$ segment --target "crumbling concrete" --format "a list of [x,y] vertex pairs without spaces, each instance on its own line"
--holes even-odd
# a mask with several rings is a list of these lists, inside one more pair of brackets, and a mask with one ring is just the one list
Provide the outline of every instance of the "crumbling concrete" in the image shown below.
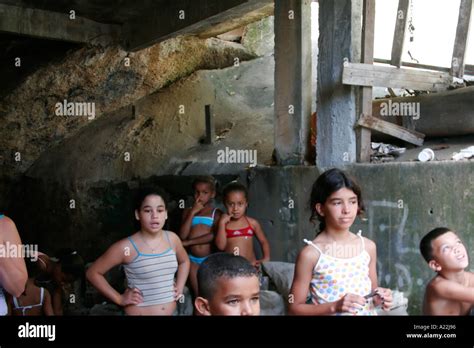
[[[73,136],[80,129],[111,112],[132,104],[138,100],[200,69],[212,69],[223,68],[235,64],[236,60],[243,61],[256,57],[241,45],[216,39],[202,40],[194,37],[184,38],[177,37],[136,53],[128,53],[117,46],[107,47],[86,47],[73,52],[62,62],[45,67],[32,74],[15,90],[0,102],[0,118],[4,126],[0,142],[0,163],[4,169],[4,173],[23,173],[46,150]],[[56,116],[56,104],[65,100],[69,103],[89,103],[94,105],[95,112],[93,117]]]

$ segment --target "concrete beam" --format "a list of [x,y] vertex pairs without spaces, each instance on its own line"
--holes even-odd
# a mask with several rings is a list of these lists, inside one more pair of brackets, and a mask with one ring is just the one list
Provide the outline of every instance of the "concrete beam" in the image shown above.
[[193,1],[183,0],[175,0],[165,7],[156,6],[145,15],[124,25],[125,47],[132,52],[145,48],[174,36],[187,34],[198,35],[202,38],[214,36],[221,34],[270,15],[273,9],[273,0],[197,0]]
[[275,114],[274,135],[275,151],[277,163],[283,165],[294,165],[303,164],[308,153],[309,121],[311,113],[311,61],[312,57],[311,42],[311,0],[287,0],[285,1],[276,1],[275,6]]
[[325,168],[345,165],[356,161],[356,136],[354,128],[357,119],[356,96],[356,88],[342,85],[343,60],[346,56],[352,62],[361,61],[361,43],[362,3],[358,0],[319,0],[319,32],[318,84],[317,93],[318,98],[317,139],[317,154],[316,163],[319,168]]
[[0,4],[0,32],[22,35],[39,38],[57,40],[80,43],[88,43],[94,40],[98,42],[107,42],[116,39],[120,33],[120,26],[99,23],[88,19],[75,16],[72,20],[69,13],[62,13]]

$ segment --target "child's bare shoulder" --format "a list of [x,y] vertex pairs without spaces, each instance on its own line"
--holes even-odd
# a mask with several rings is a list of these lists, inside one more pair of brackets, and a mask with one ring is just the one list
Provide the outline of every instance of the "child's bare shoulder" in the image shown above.
[[373,250],[374,251],[376,250],[376,246],[375,242],[368,238],[364,237],[361,238],[363,238],[366,249],[369,251]]
[[255,227],[260,226],[260,224],[258,220],[254,218],[247,216],[247,218],[251,225]]
[[310,245],[305,245],[300,252],[299,257],[300,260],[313,263],[314,263],[315,265],[319,258],[320,254],[320,253],[317,249]]
[[452,285],[454,282],[437,275],[427,284],[426,289],[427,294],[437,297],[443,297],[447,290],[449,290]]
[[181,240],[178,235],[174,232],[166,230],[163,230],[163,231],[167,236],[172,243],[175,244],[179,242],[180,244],[181,242]]
[[469,280],[469,287],[474,287],[474,273],[472,272],[466,271],[466,275],[468,276]]

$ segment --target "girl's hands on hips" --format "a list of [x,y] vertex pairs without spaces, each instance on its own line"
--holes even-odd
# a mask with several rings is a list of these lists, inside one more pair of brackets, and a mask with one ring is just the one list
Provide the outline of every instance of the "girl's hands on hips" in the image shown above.
[[376,294],[374,298],[374,305],[377,306],[381,305],[383,310],[388,312],[391,308],[393,303],[392,292],[390,289],[378,287],[379,288],[375,288]]
[[184,302],[184,298],[183,289],[178,289],[175,284],[174,287],[174,297],[175,301],[180,302]]
[[123,294],[121,296],[121,300],[120,305],[124,307],[127,306],[132,305],[136,305],[143,302],[143,298],[142,294],[140,290],[136,288],[127,288]]
[[336,302],[336,312],[340,313],[344,312],[348,312],[353,314],[357,314],[359,311],[363,309],[366,303],[366,299],[364,297],[354,294],[349,293],[345,295],[342,298]]

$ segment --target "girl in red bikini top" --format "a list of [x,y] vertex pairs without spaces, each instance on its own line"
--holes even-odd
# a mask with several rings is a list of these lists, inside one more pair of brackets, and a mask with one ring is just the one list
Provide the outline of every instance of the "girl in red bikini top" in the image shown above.
[[[252,218],[246,217],[246,209],[248,205],[247,198],[247,192],[246,187],[238,183],[230,183],[224,190],[224,202],[227,210],[227,214],[223,214],[219,221],[218,230],[215,241],[217,248],[226,252],[240,255],[256,266],[261,263],[270,260],[270,249],[269,244],[261,227],[258,221]],[[254,251],[252,237],[256,237],[260,244],[263,256],[260,260],[257,260]]]
[[226,227],[225,229],[227,238],[242,237],[253,237],[255,234],[247,217],[245,215],[245,218],[248,224],[248,226],[244,228],[236,229],[230,229]]

